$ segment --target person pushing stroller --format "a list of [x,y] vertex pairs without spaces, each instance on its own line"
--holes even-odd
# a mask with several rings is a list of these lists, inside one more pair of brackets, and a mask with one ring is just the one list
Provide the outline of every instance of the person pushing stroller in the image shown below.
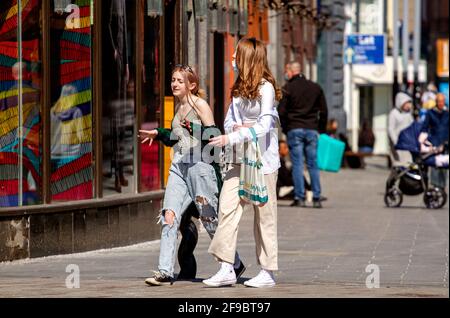
[[449,162],[448,143],[435,147],[426,137],[423,133],[423,126],[419,121],[414,121],[410,126],[400,132],[395,148],[396,150],[407,151],[411,154],[412,160],[402,165],[394,166],[386,183],[386,190],[384,198],[386,206],[391,207],[397,207],[401,206],[403,199],[403,195],[418,195],[424,193],[424,202],[427,208],[438,209],[443,207],[446,203],[447,199],[447,195],[444,188],[429,185],[428,178],[428,167],[438,167],[442,169],[448,169]]

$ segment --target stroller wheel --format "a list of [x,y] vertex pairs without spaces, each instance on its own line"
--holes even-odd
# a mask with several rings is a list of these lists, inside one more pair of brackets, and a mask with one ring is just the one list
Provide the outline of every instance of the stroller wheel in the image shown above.
[[437,188],[429,189],[424,195],[424,200],[425,206],[429,209],[439,209],[443,207],[446,204],[447,200],[447,195],[444,189],[443,189],[436,187]]
[[387,207],[397,207],[401,206],[403,200],[403,196],[402,192],[397,189],[393,188],[395,189],[391,189],[386,192],[384,197],[384,201]]

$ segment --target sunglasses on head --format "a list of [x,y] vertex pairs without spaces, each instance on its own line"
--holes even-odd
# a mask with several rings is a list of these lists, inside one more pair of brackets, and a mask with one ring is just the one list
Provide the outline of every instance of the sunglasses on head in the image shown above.
[[186,71],[188,71],[192,73],[194,73],[193,69],[188,65],[186,64],[177,64],[176,63],[175,68],[180,68]]

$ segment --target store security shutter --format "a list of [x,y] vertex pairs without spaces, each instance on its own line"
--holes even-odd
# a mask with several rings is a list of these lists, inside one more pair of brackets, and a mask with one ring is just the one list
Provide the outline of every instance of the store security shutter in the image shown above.
[[239,7],[238,0],[229,0],[229,7],[228,11],[229,19],[229,33],[233,35],[237,35],[239,28]]
[[208,12],[208,4],[206,0],[194,0],[194,10],[195,18],[201,21],[203,21],[207,18]]
[[217,11],[218,5],[218,0],[209,0],[208,3],[208,24],[210,32],[216,32],[218,28],[218,13],[217,15],[218,9]]
[[228,32],[227,31],[227,0],[220,0],[218,1],[217,16],[218,14],[217,32],[222,33]]
[[239,0],[239,34],[242,35],[246,35],[248,32],[248,1],[246,0]]

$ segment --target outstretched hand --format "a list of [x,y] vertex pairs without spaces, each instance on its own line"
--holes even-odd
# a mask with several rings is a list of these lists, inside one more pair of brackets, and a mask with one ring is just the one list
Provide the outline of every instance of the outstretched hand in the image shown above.
[[149,146],[151,146],[155,137],[158,135],[158,131],[155,129],[151,130],[139,130],[139,132],[140,134],[137,136],[144,139],[140,142],[142,143],[146,143],[148,140],[149,142]]

